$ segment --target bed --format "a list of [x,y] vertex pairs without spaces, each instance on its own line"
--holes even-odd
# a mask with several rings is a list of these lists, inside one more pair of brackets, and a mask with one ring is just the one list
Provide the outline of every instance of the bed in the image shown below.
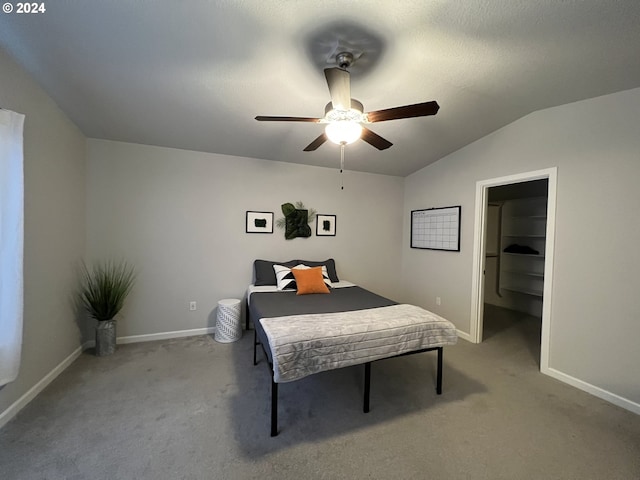
[[254,281],[247,291],[247,330],[251,320],[254,325],[253,365],[257,364],[257,349],[261,346],[267,361],[271,378],[271,436],[277,436],[278,384],[295,381],[318,372],[364,364],[364,388],[363,411],[368,412],[370,408],[370,379],[372,362],[394,357],[431,351],[437,351],[436,392],[442,393],[442,371],[443,347],[457,343],[457,333],[453,324],[438,315],[416,306],[398,303],[338,278],[333,258],[322,262],[299,260],[284,262],[258,260],[254,261]]

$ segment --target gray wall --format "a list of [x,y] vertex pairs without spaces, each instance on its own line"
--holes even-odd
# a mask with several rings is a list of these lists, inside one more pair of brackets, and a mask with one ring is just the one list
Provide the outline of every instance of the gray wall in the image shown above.
[[71,296],[75,283],[74,267],[83,254],[85,245],[85,173],[86,139],[31,78],[0,49],[0,106],[25,114],[24,139],[25,213],[24,286],[24,317],[23,346],[20,371],[17,380],[0,389],[0,413],[10,406],[80,346],[80,334]]
[[[637,373],[640,357],[638,342],[640,335],[640,278],[637,271],[640,264],[640,223],[638,219],[640,200],[637,183],[640,176],[640,88],[533,113],[413,174],[405,179],[405,216],[402,272],[406,294],[404,298],[441,314],[455,323],[460,330],[470,333],[471,288],[475,190],[477,181],[558,166],[555,258],[551,315],[550,368],[636,403],[640,403],[640,384]],[[421,251],[408,248],[410,229],[407,214],[411,209],[462,204],[461,253]],[[442,306],[435,306],[435,296],[442,296]]]
[[[402,230],[403,178],[351,172],[344,173],[345,188],[341,191],[337,168],[323,168],[99,140],[89,140],[87,223],[87,245],[90,258],[128,258],[139,270],[138,282],[124,309],[118,327],[118,336],[142,335],[208,327],[215,325],[215,308],[218,300],[227,297],[242,298],[252,277],[252,261],[257,258],[281,260],[296,258],[321,260],[335,257],[339,276],[366,286],[379,293],[393,297],[399,296]],[[284,240],[284,231],[274,228],[274,234],[245,234],[245,211],[250,210],[275,212],[274,218],[282,217],[281,203],[297,201],[321,213],[337,215],[336,237],[318,237],[314,234],[311,238]],[[192,300],[198,301],[198,311],[189,312],[187,303]]]

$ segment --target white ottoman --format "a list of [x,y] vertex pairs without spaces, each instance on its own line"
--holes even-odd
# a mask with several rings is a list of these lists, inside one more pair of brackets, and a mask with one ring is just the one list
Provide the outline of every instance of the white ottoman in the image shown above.
[[218,307],[216,321],[215,340],[222,343],[228,343],[236,341],[240,339],[242,335],[241,314],[241,304],[239,299],[223,299],[218,302]]

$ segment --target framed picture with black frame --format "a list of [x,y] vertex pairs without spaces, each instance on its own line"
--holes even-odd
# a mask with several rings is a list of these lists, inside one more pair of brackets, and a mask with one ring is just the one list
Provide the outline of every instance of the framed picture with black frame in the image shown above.
[[336,236],[336,215],[316,214],[316,236]]
[[273,234],[273,212],[246,211],[246,233],[262,233]]
[[452,251],[460,252],[460,228],[461,206],[446,207],[423,209],[411,211],[411,248]]

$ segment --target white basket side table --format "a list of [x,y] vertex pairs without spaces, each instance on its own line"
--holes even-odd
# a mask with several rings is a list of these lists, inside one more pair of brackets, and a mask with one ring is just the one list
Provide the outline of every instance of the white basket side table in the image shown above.
[[223,299],[218,302],[217,316],[216,317],[215,340],[222,343],[227,343],[234,342],[240,339],[242,335],[241,314],[241,301],[238,299]]

